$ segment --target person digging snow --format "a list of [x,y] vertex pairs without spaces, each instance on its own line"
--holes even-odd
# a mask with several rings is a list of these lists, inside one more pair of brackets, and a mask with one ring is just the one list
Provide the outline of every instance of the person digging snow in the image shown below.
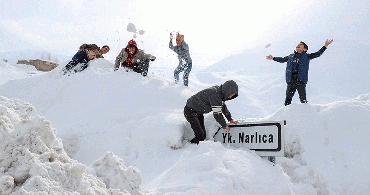
[[227,101],[236,98],[238,95],[238,86],[236,82],[232,80],[230,80],[219,86],[214,86],[203,90],[192,96],[188,99],[185,107],[184,108],[184,115],[187,120],[190,124],[194,132],[195,137],[190,142],[198,145],[200,141],[204,141],[206,137],[206,132],[204,124],[204,118],[203,114],[208,113],[212,111],[213,115],[216,120],[226,131],[228,133],[230,130],[226,123],[223,115],[232,123],[237,124],[237,121],[233,121],[231,114],[227,108],[225,101]]
[[288,56],[284,57],[274,57],[271,55],[267,56],[266,59],[271,60],[282,63],[287,62],[286,73],[286,80],[287,86],[286,93],[286,97],[284,105],[286,106],[291,104],[291,102],[296,90],[298,91],[299,97],[301,103],[307,103],[306,92],[306,85],[308,81],[308,75],[309,65],[309,61],[322,55],[327,48],[334,40],[326,40],[325,44],[318,52],[307,54],[308,47],[305,43],[301,41],[296,47],[296,51]]
[[134,40],[130,40],[125,48],[124,47],[116,58],[114,70],[118,70],[120,67],[124,67],[128,69],[132,69],[134,72],[141,73],[144,77],[147,76],[149,65],[149,60],[153,61],[157,58],[156,57],[149,54],[147,54],[142,50],[138,49],[137,44]]
[[183,81],[185,86],[188,86],[188,80],[189,74],[192,68],[192,60],[190,56],[189,49],[189,47],[184,40],[184,35],[179,35],[181,34],[177,33],[176,40],[176,46],[173,46],[172,41],[172,33],[170,33],[170,37],[169,48],[178,54],[179,64],[175,70],[174,73],[175,83],[178,83],[179,79],[179,73],[183,71],[184,71],[183,77]]

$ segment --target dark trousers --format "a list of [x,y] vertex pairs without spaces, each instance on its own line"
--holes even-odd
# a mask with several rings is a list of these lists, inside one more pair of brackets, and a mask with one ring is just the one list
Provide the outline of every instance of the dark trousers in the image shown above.
[[285,103],[284,105],[286,106],[291,104],[291,102],[296,90],[298,91],[299,97],[301,103],[307,103],[306,96],[306,85],[303,81],[299,81],[298,78],[298,76],[293,76],[291,82],[287,84],[286,96]]
[[206,137],[206,132],[204,124],[204,118],[203,114],[200,114],[191,109],[190,107],[186,106],[185,105],[184,111],[184,115],[187,120],[190,124],[192,129],[193,129],[195,137],[189,142],[199,144],[200,141],[204,141]]
[[136,66],[134,66],[133,71],[139,73],[141,73],[144,77],[147,76],[149,66],[149,62],[150,60],[148,59],[141,62],[141,63]]

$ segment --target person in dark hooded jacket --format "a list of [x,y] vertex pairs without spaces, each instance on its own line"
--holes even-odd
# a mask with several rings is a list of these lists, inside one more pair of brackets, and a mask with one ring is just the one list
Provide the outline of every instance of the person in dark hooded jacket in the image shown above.
[[238,95],[238,86],[235,81],[230,80],[219,86],[214,86],[203,90],[194,95],[188,99],[186,105],[184,109],[184,113],[185,117],[190,124],[194,132],[195,136],[190,142],[198,144],[200,141],[204,141],[206,137],[206,132],[204,124],[204,116],[202,115],[212,111],[215,119],[220,124],[222,128],[226,129],[226,132],[229,132],[230,128],[228,127],[223,115],[223,113],[229,122],[236,124],[238,122],[233,120],[231,114],[227,108],[226,104],[223,102],[236,98]]

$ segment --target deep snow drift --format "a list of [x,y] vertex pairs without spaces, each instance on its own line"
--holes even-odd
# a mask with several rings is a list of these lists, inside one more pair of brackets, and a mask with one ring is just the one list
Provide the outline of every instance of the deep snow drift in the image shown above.
[[[47,74],[30,78],[10,81],[0,86],[1,102],[1,148],[8,147],[27,152],[16,153],[6,150],[1,150],[0,185],[5,192],[26,190],[34,192],[43,189],[47,192],[81,193],[114,194],[119,192],[157,194],[362,194],[370,191],[370,169],[368,165],[370,114],[370,94],[364,94],[355,99],[325,104],[293,104],[287,107],[282,107],[273,114],[265,114],[268,109],[257,104],[257,100],[249,99],[248,94],[255,90],[258,77],[247,77],[237,72],[212,73],[205,77],[205,73],[195,73],[191,75],[192,83],[189,88],[174,84],[171,80],[161,79],[149,72],[149,77],[145,78],[135,73],[122,70],[113,72],[112,64],[103,59],[91,60],[90,67],[83,72],[63,77],[58,74],[58,69]],[[186,144],[182,149],[172,150],[169,146],[178,144],[182,140],[182,130],[188,131],[182,112],[187,98],[199,90],[233,78],[240,85],[238,98],[226,103],[235,119],[259,121],[272,120],[286,120],[286,157],[278,157],[276,166],[247,149],[237,149],[212,141],[212,134],[218,127],[211,114],[205,117],[209,140],[196,145]],[[248,114],[256,111],[260,117],[250,118]],[[31,157],[35,160],[26,163],[24,159]],[[36,140],[36,145],[32,145],[28,140]],[[264,81],[268,84],[268,76]]]
[[31,115],[35,110],[33,106],[20,100],[13,100],[0,96],[0,146],[1,150],[0,157],[0,194],[9,194],[13,192],[19,194],[26,194],[30,193],[35,194],[58,194],[56,193],[71,194],[76,191],[80,194],[129,194],[128,192],[140,194],[139,186],[141,182],[141,176],[139,170],[133,167],[126,167],[121,159],[109,152],[103,157],[94,162],[90,168],[68,157],[63,148],[62,140],[56,136],[56,129],[52,128],[51,123],[39,115],[32,117]]

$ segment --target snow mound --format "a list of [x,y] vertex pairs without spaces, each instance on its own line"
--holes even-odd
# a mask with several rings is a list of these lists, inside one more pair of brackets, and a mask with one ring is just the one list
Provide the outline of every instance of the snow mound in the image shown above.
[[[95,162],[90,172],[95,172],[103,178],[102,170],[112,175],[117,170],[123,171],[124,175],[118,174],[114,177],[114,183],[119,185],[106,184],[87,171],[89,168],[82,164],[70,158],[63,149],[62,140],[56,136],[56,129],[52,128],[51,123],[43,117],[38,115],[32,118],[31,114],[36,110],[33,106],[26,102],[19,100],[12,100],[0,95],[0,146],[1,150],[0,155],[0,194],[9,194],[13,193],[20,194],[55,194],[59,193],[64,194],[74,194],[73,192],[81,194],[130,194],[128,193],[140,194],[139,184],[141,183],[141,177],[140,173],[137,169],[132,167],[126,168],[121,160],[116,157],[112,154],[108,155],[111,158],[104,158]],[[108,159],[108,162],[115,162],[112,159],[121,164],[105,163],[104,159]]]
[[[300,189],[296,185],[294,190],[289,186],[294,186],[288,177],[282,171],[279,166],[272,166],[270,162],[262,159],[253,152],[241,149],[231,149],[218,142],[209,141],[199,142],[199,145],[193,145],[187,144],[183,150],[182,155],[178,162],[152,182],[150,186],[152,190],[149,194],[201,194],[205,192],[210,192],[210,194],[272,194],[290,194],[294,193],[295,189]],[[268,184],[274,183],[273,186]]]
[[124,164],[123,160],[114,155],[112,152],[107,152],[107,154],[96,161],[92,165],[98,178],[103,181],[109,188],[117,188],[121,190],[127,190],[134,194],[141,194],[139,187],[142,181],[140,172],[137,168],[130,166],[127,169]]
[[293,182],[314,186],[318,193],[325,194],[332,192],[340,194],[361,194],[361,192],[370,190],[370,181],[368,176],[370,172],[369,166],[364,166],[363,162],[370,162],[370,157],[367,155],[370,151],[368,144],[370,121],[370,94],[364,94],[354,99],[319,105],[301,104],[293,104],[287,107],[281,109],[271,116],[267,117],[261,120],[287,120],[285,150],[287,158],[278,158],[277,161],[291,177]]

